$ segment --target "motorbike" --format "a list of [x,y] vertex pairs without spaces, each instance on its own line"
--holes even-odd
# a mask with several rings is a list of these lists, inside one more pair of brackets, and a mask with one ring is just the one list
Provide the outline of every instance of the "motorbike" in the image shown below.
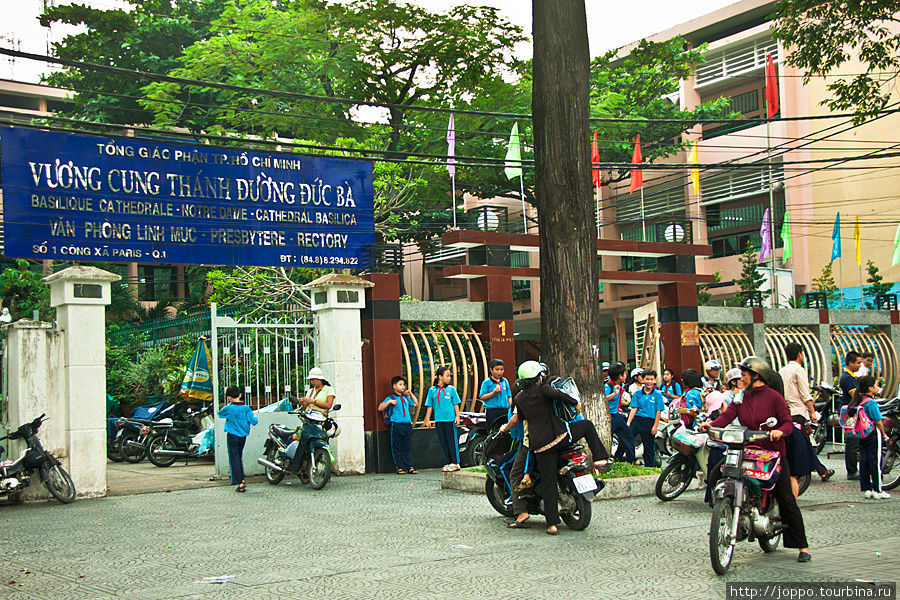
[[814,408],[818,414],[817,423],[809,423],[810,433],[810,441],[814,450],[817,455],[823,450],[827,440],[829,427],[840,427],[837,417],[838,413],[835,408],[842,393],[829,384],[823,382],[813,387],[813,391],[817,392],[818,396],[814,402]]
[[[776,550],[785,526],[781,523],[780,513],[773,491],[781,471],[780,461],[784,459],[779,452],[760,449],[748,445],[768,438],[769,432],[749,430],[743,427],[711,428],[707,431],[710,438],[725,443],[727,449],[721,477],[716,484],[713,495],[714,502],[709,534],[710,557],[713,568],[717,574],[724,575],[730,566],[737,541],[757,541],[764,552],[772,552]],[[774,427],[777,422],[773,416],[764,425]]]
[[[708,479],[707,467],[709,457],[708,436],[683,426],[677,427],[681,420],[675,419],[676,427],[671,437],[671,441],[674,452],[658,477],[655,488],[655,492],[658,499],[665,502],[673,500],[679,496],[685,491],[696,476],[700,477],[701,481]],[[697,415],[698,423],[703,421],[703,415]]]
[[148,430],[146,435],[148,440],[146,453],[149,461],[156,466],[161,467],[171,466],[180,457],[186,460],[197,457],[201,440],[194,438],[215,422],[212,416],[213,408],[211,404],[198,411],[187,408],[184,414],[185,420],[176,420],[165,418],[145,426]]
[[896,488],[900,483],[900,464],[898,464],[898,455],[900,455],[900,398],[895,398],[890,400],[880,401],[879,405],[882,415],[884,428],[890,440],[882,446],[882,488],[887,491]]
[[[302,483],[309,484],[312,489],[319,490],[325,487],[332,475],[335,460],[328,441],[340,435],[340,428],[334,420],[315,410],[291,410],[288,414],[299,415],[302,424],[299,428],[278,424],[270,425],[264,448],[264,456],[257,459],[257,463],[265,467],[265,476],[268,484],[275,485],[281,482],[286,473],[292,473],[298,477]],[[303,453],[295,472],[290,468],[297,452]],[[330,411],[338,411],[342,405],[336,403]]]
[[486,460],[484,452],[486,443],[489,437],[485,414],[481,412],[460,412],[461,425],[459,429],[459,448],[461,464],[466,467],[473,466],[482,466]]
[[[29,485],[35,472],[53,497],[62,503],[72,503],[75,499],[76,491],[73,481],[60,462],[50,451],[44,449],[37,434],[42,423],[46,421],[46,414],[42,414],[30,422],[22,425],[15,431],[3,437],[0,441],[20,439],[25,441],[26,447],[16,461],[0,461],[0,498],[18,501],[21,494]],[[0,447],[0,457],[4,449]]]
[[118,452],[124,461],[131,463],[139,463],[145,458],[149,439],[150,426],[155,421],[174,417],[183,404],[179,402],[171,404],[164,402],[149,406],[141,406],[134,409],[131,417],[118,419],[115,424],[118,430],[114,443],[118,447]]

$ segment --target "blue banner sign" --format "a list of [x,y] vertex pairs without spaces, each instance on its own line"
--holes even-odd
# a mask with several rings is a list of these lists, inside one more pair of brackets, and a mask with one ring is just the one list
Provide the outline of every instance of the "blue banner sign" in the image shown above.
[[121,262],[283,266],[369,269],[374,235],[374,204],[371,161],[340,158],[254,152],[131,138],[109,138],[3,127],[0,131],[0,175],[2,183],[6,257],[19,258]]

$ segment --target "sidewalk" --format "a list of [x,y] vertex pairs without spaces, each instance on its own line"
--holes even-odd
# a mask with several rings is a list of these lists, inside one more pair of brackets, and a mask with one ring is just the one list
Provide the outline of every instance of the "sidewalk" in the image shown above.
[[[107,480],[108,496],[122,496],[158,492],[165,492],[230,485],[229,479],[213,480],[215,468],[211,460],[191,461],[186,466],[184,462],[177,462],[170,467],[160,468],[146,460],[135,464],[124,462],[119,463],[107,462]],[[261,476],[246,478],[251,482],[263,481]]]

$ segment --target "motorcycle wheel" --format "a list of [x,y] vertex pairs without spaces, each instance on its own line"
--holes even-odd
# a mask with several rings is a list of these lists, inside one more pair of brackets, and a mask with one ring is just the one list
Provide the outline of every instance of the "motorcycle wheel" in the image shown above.
[[891,490],[900,485],[900,465],[898,465],[898,448],[895,441],[893,440],[883,449],[882,458],[882,490]]
[[107,443],[107,455],[108,459],[114,462],[122,462],[124,459],[121,453],[118,444],[114,441]]
[[119,440],[119,452],[125,461],[131,463],[139,463],[146,457],[146,446],[139,448],[133,446],[128,443],[129,441],[138,442],[142,441],[140,433],[135,431],[128,431],[123,433]]
[[585,529],[589,524],[591,519],[592,509],[591,504],[582,494],[574,493],[575,509],[572,513],[559,513],[562,520],[570,530],[580,531]]
[[798,496],[802,496],[809,486],[811,481],[811,473],[809,473],[804,476],[798,478]]
[[732,498],[721,498],[714,504],[709,533],[709,544],[711,564],[715,572],[719,575],[724,575],[730,566],[733,556],[734,547],[730,542],[730,537],[733,525],[734,512],[733,514]]
[[470,445],[469,451],[470,459],[470,464],[473,466],[484,466],[487,460],[485,453],[487,438],[485,437],[479,437],[474,443]]
[[49,468],[48,477],[45,482],[45,486],[55,499],[64,504],[73,502],[75,500],[76,490],[73,481],[67,472],[63,469],[61,465],[54,465]]
[[168,467],[172,465],[178,457],[173,455],[157,455],[158,450],[177,450],[175,442],[165,437],[158,437],[151,442],[147,451],[147,456],[150,462],[156,466],[161,467]]
[[813,441],[813,447],[816,455],[820,454],[824,448],[826,443],[826,423],[823,422],[818,425],[814,434]]
[[[780,532],[774,536],[769,538],[759,537],[757,538],[759,546],[764,552],[769,553],[774,552],[778,547],[781,541],[782,534]],[[771,519],[776,519],[780,522],[780,510],[776,501],[772,501],[772,507],[764,514]]]
[[[268,467],[265,467],[265,477],[268,484],[275,485],[281,482],[285,475],[284,471],[280,471],[274,470]],[[266,460],[273,463],[277,464],[275,461],[277,453],[277,448],[271,447],[266,454]]]
[[682,494],[688,487],[693,478],[693,474],[690,462],[684,457],[679,455],[672,459],[660,474],[656,482],[655,491],[657,498],[662,501],[669,501],[673,500]]
[[493,479],[487,476],[485,483],[485,493],[491,506],[504,517],[513,517],[514,513],[511,502],[507,503],[505,498],[503,497],[504,493],[500,486],[496,485]]
[[309,484],[312,489],[319,490],[325,487],[331,476],[331,457],[327,450],[320,448],[316,448],[313,455],[312,459],[308,465],[308,474]]

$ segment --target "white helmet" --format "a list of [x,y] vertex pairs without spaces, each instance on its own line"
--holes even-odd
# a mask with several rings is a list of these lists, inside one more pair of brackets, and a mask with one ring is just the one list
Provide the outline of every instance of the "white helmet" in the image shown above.
[[716,360],[709,360],[705,363],[704,367],[706,371],[708,371],[714,369],[721,369],[721,367],[720,363]]
[[633,378],[644,373],[644,369],[640,367],[635,367],[631,372],[631,377]]
[[542,374],[543,370],[541,363],[532,360],[522,363],[519,367],[517,373],[518,379],[523,380],[533,379]]

